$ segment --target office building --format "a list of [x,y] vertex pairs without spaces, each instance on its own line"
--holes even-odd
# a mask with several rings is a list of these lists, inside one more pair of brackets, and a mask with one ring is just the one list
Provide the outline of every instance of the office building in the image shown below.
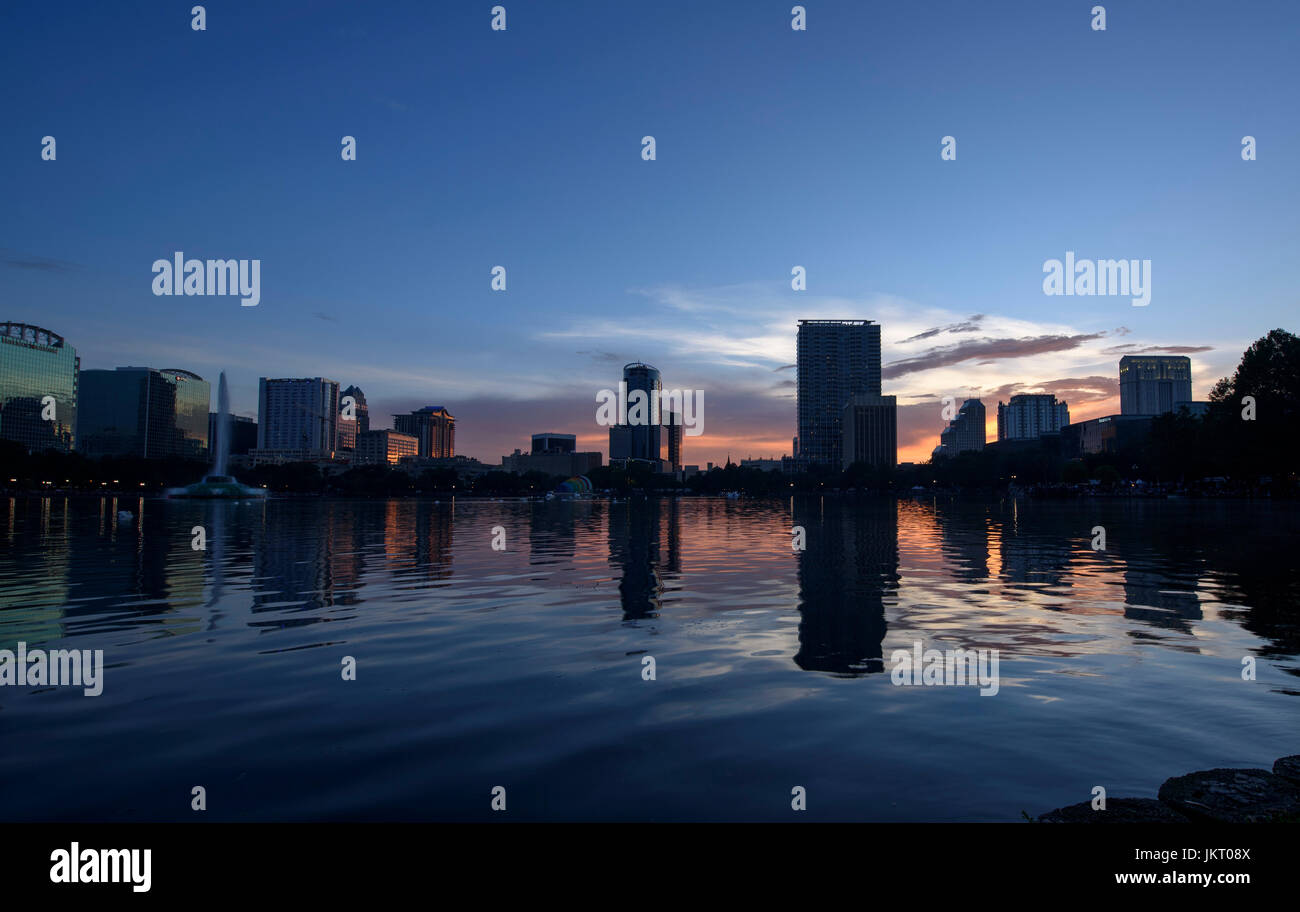
[[603,455],[598,451],[583,452],[556,450],[544,452],[524,453],[517,449],[513,454],[502,457],[502,470],[518,474],[524,474],[531,471],[536,471],[548,475],[569,477],[583,475],[603,465]]
[[531,454],[557,453],[573,453],[576,449],[576,436],[571,434],[563,434],[547,432],[531,435]]
[[181,458],[206,459],[209,454],[209,432],[210,384],[198,375],[182,369],[154,369],[146,367],[120,367],[113,370],[86,370],[81,372],[79,387],[78,449],[89,457],[130,456],[141,458]]
[[395,465],[403,458],[418,456],[418,440],[413,436],[392,430],[364,430],[357,434],[353,461],[358,465]]
[[842,441],[840,449],[841,457],[841,468],[846,469],[854,463],[863,463],[876,468],[893,468],[897,461],[896,397],[858,393],[853,395],[842,410],[841,423]]
[[625,389],[627,414],[619,416],[620,423],[609,427],[610,464],[626,465],[629,461],[651,463],[656,470],[662,469],[664,435],[662,426],[661,401],[662,386],[659,370],[640,361],[626,364],[623,371],[623,382]]
[[1190,357],[1182,356],[1131,355],[1122,357],[1119,363],[1119,373],[1122,415],[1158,415],[1173,411],[1182,403],[1191,403],[1192,397]]
[[258,446],[252,455],[260,461],[321,460],[332,459],[337,448],[337,420],[339,412],[339,386],[337,381],[317,377],[311,378],[277,379],[259,378]]
[[999,401],[997,421],[999,441],[1010,440],[1033,440],[1044,434],[1055,433],[1070,423],[1067,402],[1057,400],[1053,394],[1015,394],[1007,405]]
[[1061,453],[1064,458],[1081,458],[1085,456],[1106,453],[1114,453],[1139,446],[1146,441],[1150,433],[1152,416],[1119,414],[1101,417],[1071,424],[1061,429]]
[[340,391],[340,411],[337,424],[337,451],[350,452],[355,450],[358,434],[369,430],[368,409],[364,393],[354,385]]
[[681,469],[684,438],[684,428],[681,414],[673,410],[667,416],[665,431],[667,450],[667,458],[668,468],[675,473]]
[[796,455],[802,465],[836,468],[842,465],[842,423],[845,407],[853,396],[860,394],[879,397],[881,393],[881,356],[880,325],[868,320],[800,320],[798,324],[796,369],[797,421]]
[[394,429],[402,433],[408,434],[416,438],[418,445],[418,455],[423,458],[436,459],[449,458],[455,456],[455,418],[443,406],[427,406],[408,414],[394,415]]
[[986,441],[986,409],[979,399],[972,398],[964,401],[955,417],[941,433],[940,445],[933,451],[933,455],[950,457],[962,452],[983,451]]
[[53,449],[69,453],[76,442],[80,366],[76,350],[60,336],[44,328],[17,322],[0,323],[0,438],[17,442],[29,451],[36,452]]
[[[257,446],[257,422],[248,416],[228,415],[230,438],[228,455],[246,455]],[[214,452],[218,443],[218,412],[208,412],[208,434],[209,450]]]

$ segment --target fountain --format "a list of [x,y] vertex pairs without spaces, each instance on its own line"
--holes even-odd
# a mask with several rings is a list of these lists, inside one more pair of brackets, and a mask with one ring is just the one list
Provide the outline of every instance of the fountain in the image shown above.
[[227,472],[231,421],[226,379],[224,371],[219,375],[218,394],[218,407],[215,440],[210,443],[214,456],[212,472],[201,481],[182,488],[169,489],[166,496],[176,498],[243,499],[266,498],[266,489],[249,487],[241,484]]

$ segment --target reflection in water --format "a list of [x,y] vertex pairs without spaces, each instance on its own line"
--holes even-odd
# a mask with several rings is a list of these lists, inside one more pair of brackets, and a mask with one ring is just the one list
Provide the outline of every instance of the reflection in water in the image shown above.
[[[0,780],[27,782],[0,817],[115,819],[129,812],[166,820],[195,768],[224,784],[230,818],[477,819],[480,776],[499,776],[565,800],[530,803],[524,815],[609,819],[623,814],[765,818],[767,801],[715,771],[744,769],[784,784],[817,756],[824,787],[844,790],[824,813],[880,819],[1013,819],[1021,808],[1069,804],[1058,790],[1082,775],[1130,783],[1129,794],[1193,766],[1252,765],[1295,750],[1300,571],[1288,551],[1300,521],[1285,504],[837,499],[488,502],[273,500],[256,503],[40,497],[1,499],[5,547],[0,548],[0,643],[106,649],[106,693],[84,703],[53,691],[0,688],[0,723],[24,732],[32,751],[0,753]],[[891,686],[885,657],[912,644],[999,649],[1004,686],[997,697]],[[921,768],[907,746],[938,731],[943,752]],[[339,689],[340,656],[357,656],[358,686]],[[89,774],[73,743],[92,731],[98,762]],[[1245,685],[1238,675],[1243,654],[1260,657],[1258,680]],[[640,656],[656,656],[658,681],[640,679]],[[146,774],[131,758],[145,755],[171,758]],[[507,551],[489,546],[498,524],[509,531]],[[791,551],[791,526],[805,528],[805,551]],[[1107,528],[1107,550],[1090,548],[1094,526]],[[206,551],[191,548],[194,526],[206,529]]]
[[801,669],[855,675],[884,671],[882,644],[886,633],[885,602],[898,591],[898,508],[894,500],[848,501],[820,498],[795,498],[792,521],[806,530],[806,549],[798,554],[800,603],[799,650],[793,659]]
[[662,550],[661,541],[664,516],[663,501],[656,498],[633,499],[610,505],[608,524],[609,562],[621,569],[621,579],[618,585],[624,620],[637,620],[658,617],[664,585],[661,573]]

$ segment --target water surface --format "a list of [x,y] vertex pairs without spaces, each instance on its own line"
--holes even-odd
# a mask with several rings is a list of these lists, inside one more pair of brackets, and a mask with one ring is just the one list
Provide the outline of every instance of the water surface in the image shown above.
[[[1153,796],[1165,777],[1212,766],[1263,766],[1300,749],[1298,514],[1292,505],[1208,501],[994,502],[829,499],[529,502],[272,500],[261,505],[56,497],[0,499],[0,646],[104,649],[104,695],[85,698],[77,688],[0,688],[0,820],[192,820],[191,787],[207,788],[207,820],[489,820],[492,787],[506,787],[508,819],[789,820],[792,787],[807,788],[807,819],[956,821],[1011,820],[1089,798],[1095,784],[1114,796]],[[890,654],[920,641],[925,647],[998,649],[1001,683],[996,697],[969,687],[897,687],[890,681]],[[793,526],[807,530],[806,551],[791,550]],[[357,680],[342,680],[343,657],[356,658]],[[1107,529],[1107,550],[1090,547],[1096,525]],[[643,656],[655,658],[656,681],[642,680]],[[205,528],[207,550],[192,550],[193,527]],[[1245,657],[1255,658],[1256,681],[1241,679]],[[129,526],[115,521],[120,508],[137,515]]]

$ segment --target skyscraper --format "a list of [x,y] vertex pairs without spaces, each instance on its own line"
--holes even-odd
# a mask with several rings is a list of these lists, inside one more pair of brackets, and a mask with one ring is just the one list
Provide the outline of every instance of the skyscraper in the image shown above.
[[662,384],[659,370],[647,364],[635,362],[624,365],[623,382],[626,389],[627,415],[620,415],[620,421],[626,418],[628,423],[612,425],[609,429],[610,464],[627,460],[657,462],[662,461],[664,436],[662,425],[664,416],[660,413]]
[[1190,359],[1185,356],[1160,356],[1135,355],[1121,357],[1119,364],[1119,373],[1122,415],[1157,415],[1176,410],[1180,404],[1192,402],[1191,373]]
[[394,415],[394,430],[415,437],[418,443],[418,456],[425,458],[449,458],[455,455],[455,419],[448,410],[441,406],[427,406],[408,414]]
[[841,468],[848,469],[850,465],[860,462],[876,468],[893,468],[897,464],[896,397],[858,393],[853,395],[843,409],[842,422]]
[[881,358],[880,325],[868,320],[799,320],[797,341],[797,455],[801,464],[839,468],[842,463],[842,423],[844,408],[853,396],[859,393],[877,397],[881,396]]
[[318,377],[312,378],[278,379],[259,378],[258,455],[300,459],[332,459],[337,446],[337,422],[339,411],[339,384],[335,381]]
[[340,412],[337,424],[337,449],[343,451],[353,451],[356,447],[358,435],[369,430],[368,408],[364,394],[361,389],[353,385],[340,392]]
[[144,458],[206,458],[209,451],[209,430],[210,384],[197,374],[181,369],[154,369],[146,367],[120,367],[114,370],[89,370],[81,371],[78,420],[78,449],[92,457],[129,455]]
[[675,411],[670,411],[666,417],[667,457],[668,466],[671,471],[676,472],[680,470],[682,465],[682,456],[684,437],[684,427],[682,421],[682,415]]
[[42,327],[15,322],[0,323],[0,438],[12,440],[35,452],[50,448],[67,452],[73,449],[76,436],[79,378],[79,359],[75,349],[60,336]]
[[934,455],[954,456],[960,452],[983,451],[986,440],[986,410],[981,400],[973,398],[964,401],[956,416],[942,432],[940,446],[934,451]]
[[1051,394],[1016,394],[1011,397],[1008,404],[998,403],[998,440],[1019,440],[1036,439],[1043,434],[1056,432],[1070,423],[1067,403],[1059,401]]

